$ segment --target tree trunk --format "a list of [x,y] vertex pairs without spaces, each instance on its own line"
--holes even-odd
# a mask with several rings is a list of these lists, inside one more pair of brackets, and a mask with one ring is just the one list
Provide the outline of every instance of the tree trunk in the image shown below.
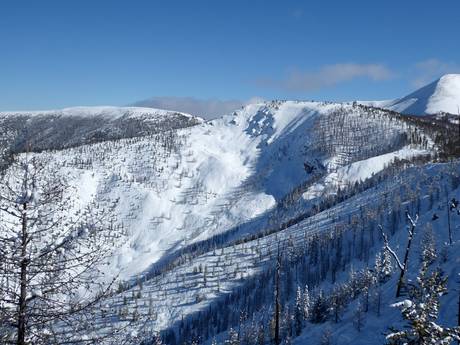
[[280,326],[280,319],[279,321],[280,313],[280,304],[279,300],[280,290],[280,269],[281,263],[279,249],[278,247],[278,252],[277,259],[275,277],[275,340],[274,338],[275,345],[279,345],[280,343],[280,336],[279,332]]
[[[449,244],[452,245],[452,232],[451,228],[450,211],[450,206],[448,194],[447,189],[446,191],[446,206],[447,218],[448,228]],[[460,119],[459,120],[460,122]]]
[[403,284],[405,272],[406,272],[408,263],[408,258],[412,240],[415,231],[415,227],[412,222],[411,223],[410,228],[411,226],[408,242],[406,249],[405,255],[404,257],[403,268],[400,272],[400,276],[398,282],[396,296],[396,298],[399,298],[401,293],[401,289]]
[[25,345],[26,327],[26,309],[27,287],[27,272],[28,260],[26,256],[27,254],[27,243],[28,239],[27,228],[27,219],[26,217],[27,203],[23,204],[22,226],[21,249],[20,281],[20,294],[19,299],[18,322],[17,324],[18,328],[17,345]]
[[[457,324],[459,328],[460,326],[460,290],[459,288],[458,299],[458,312],[457,319],[458,317]],[[458,339],[457,344],[460,345],[460,340],[459,341]],[[459,120],[460,122],[460,118],[459,116]]]

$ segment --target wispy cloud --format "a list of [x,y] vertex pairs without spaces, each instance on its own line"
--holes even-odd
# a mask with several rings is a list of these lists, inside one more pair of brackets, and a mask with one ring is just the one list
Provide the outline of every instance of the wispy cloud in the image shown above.
[[304,13],[302,9],[298,8],[295,9],[290,12],[291,16],[295,19],[299,19],[303,17]]
[[269,78],[256,80],[256,84],[266,86],[293,91],[314,91],[332,86],[359,78],[366,78],[377,81],[387,80],[393,78],[395,74],[391,70],[385,66],[380,64],[367,64],[343,63],[342,64],[326,65],[315,71],[309,71],[293,70],[284,78],[278,80]]
[[244,101],[240,100],[230,100],[208,99],[199,99],[192,97],[176,97],[170,96],[168,97],[154,97],[132,104],[135,106],[149,107],[162,109],[179,111],[202,117],[206,119],[213,119],[232,112],[244,105],[261,101],[263,100],[257,96]]
[[445,74],[450,73],[460,73],[460,66],[458,63],[450,62],[445,62],[435,58],[432,58],[416,63],[414,69],[414,76],[411,82],[412,86],[419,88],[435,80]]

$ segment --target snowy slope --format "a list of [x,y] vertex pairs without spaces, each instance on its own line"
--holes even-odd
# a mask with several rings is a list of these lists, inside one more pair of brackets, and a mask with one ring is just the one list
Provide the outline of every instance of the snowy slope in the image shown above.
[[[382,187],[325,210],[324,201],[332,200],[342,190],[370,179],[402,160],[428,156],[437,151],[432,138],[413,122],[398,114],[375,108],[343,103],[274,101],[248,105],[222,118],[207,122],[183,114],[158,110],[133,108],[78,108],[55,113],[3,114],[0,118],[6,121],[25,119],[20,125],[34,131],[36,144],[52,150],[35,154],[46,156],[57,171],[69,178],[78,191],[73,197],[84,206],[93,202],[100,205],[102,211],[114,206],[114,221],[123,231],[106,272],[108,277],[118,276],[120,281],[129,281],[128,290],[115,295],[106,303],[113,313],[137,312],[150,313],[149,303],[155,303],[155,320],[149,325],[156,330],[166,329],[182,318],[218,301],[224,293],[230,293],[248,279],[259,273],[271,262],[278,242],[293,241],[301,246],[311,235],[347,226],[346,220],[362,210],[360,205],[380,205],[392,193],[395,198],[402,198],[400,180],[391,181]],[[231,245],[244,237],[260,236],[238,245]],[[126,306],[124,301],[140,291],[141,295]],[[93,143],[101,128],[109,134]],[[209,277],[203,278],[203,266],[208,266],[212,273]],[[413,184],[420,177],[418,173],[406,178]],[[292,224],[283,225],[296,217],[304,217]],[[14,136],[16,141],[28,132],[24,131]],[[69,123],[69,133],[60,126]],[[306,211],[313,212],[304,220]]]
[[[428,206],[432,201],[435,193],[430,189],[426,195],[421,195],[419,201],[421,206],[419,210],[420,214],[409,258],[409,273],[408,282],[415,283],[420,267],[420,258],[423,248],[423,241],[428,230],[433,230],[434,244],[437,257],[431,268],[439,267],[447,279],[448,293],[440,298],[439,318],[436,322],[445,327],[454,327],[458,325],[458,278],[460,274],[459,256],[460,244],[460,214],[451,211],[450,225],[448,219],[448,209],[444,198],[435,202],[432,207]],[[390,306],[409,297],[405,294],[399,298],[394,297],[399,276],[399,272],[396,268],[390,280],[373,290],[370,295],[370,304],[369,311],[364,314],[363,326],[361,330],[356,329],[356,311],[364,298],[357,297],[346,309],[337,324],[332,318],[321,324],[308,324],[300,336],[293,341],[294,345],[310,344],[311,339],[322,339],[325,333],[330,333],[331,341],[336,345],[345,345],[352,344],[356,345],[383,344],[387,343],[384,336],[390,333],[389,327],[393,327],[402,331],[407,325],[407,321],[402,318],[399,310]],[[403,227],[390,242],[391,247],[395,248],[400,258],[402,258],[407,241],[407,230]],[[447,199],[460,198],[460,188],[448,191]],[[381,295],[381,311],[377,313],[375,297],[378,291]],[[453,229],[453,242],[450,246],[448,240],[448,226]],[[425,173],[442,175],[431,166],[426,168]],[[455,168],[457,172],[460,167],[457,162]],[[434,213],[439,216],[438,220],[433,218]],[[391,232],[387,227],[386,231]]]
[[458,114],[460,105],[460,74],[446,74],[439,79],[431,83],[402,98],[396,100],[363,102],[359,103],[384,108],[405,114],[416,115],[421,115],[436,114],[442,112],[454,114]]
[[[286,251],[294,253],[304,250],[307,240],[318,234],[332,234],[339,229],[369,226],[366,230],[377,243],[361,261],[355,260],[339,274],[338,282],[346,281],[349,270],[372,265],[375,254],[382,247],[376,229],[368,224],[380,219],[385,224],[393,213],[403,218],[391,243],[400,254],[404,248],[406,237],[404,218],[402,215],[407,208],[416,209],[416,202],[413,198],[412,188],[421,190],[419,211],[421,210],[420,228],[410,260],[414,273],[417,269],[421,238],[426,224],[433,222],[440,251],[446,238],[446,225],[444,219],[434,223],[431,219],[434,212],[446,212],[442,200],[433,199],[432,189],[443,189],[442,181],[435,177],[448,173],[449,167],[439,165],[415,169],[384,182],[369,190],[325,211],[321,212],[282,231],[242,243],[217,247],[171,268],[161,275],[145,280],[116,296],[107,304],[111,306],[109,313],[121,324],[128,322],[125,317],[119,317],[120,311],[130,314],[134,312],[147,317],[149,324],[154,330],[163,330],[178,324],[185,316],[200,312],[205,314],[196,314],[197,320],[206,317],[210,305],[216,304],[221,307],[224,302],[235,315],[234,319],[238,320],[240,303],[237,297],[231,299],[235,304],[234,309],[225,302],[225,298],[239,288],[244,289],[245,285],[253,278],[261,285],[270,283],[260,279],[265,271],[274,265],[277,249],[281,245]],[[373,344],[377,337],[380,345],[384,340],[383,336],[389,325],[396,324],[395,320],[399,320],[397,311],[389,308],[389,304],[394,302],[394,292],[397,276],[395,273],[391,281],[385,284],[382,311],[383,316],[377,317],[374,310],[369,311],[369,327],[361,334],[353,328],[353,311],[356,306],[356,301],[352,303],[338,325],[332,322],[316,325],[308,325],[301,336],[296,340],[296,344],[310,343],[308,339],[318,339],[324,330],[330,327],[334,328],[333,337],[339,344]],[[442,266],[451,277],[458,274],[457,263],[453,260]],[[454,316],[454,308],[447,308],[442,316],[444,322],[452,323]],[[317,288],[321,287],[328,291],[332,286],[329,274]],[[455,259],[455,250],[460,244],[458,236],[455,236],[455,247],[449,248],[449,254]],[[457,296],[453,295],[442,301],[444,305],[453,304]],[[265,320],[273,311],[262,309],[262,315],[256,315]],[[254,294],[271,301],[272,293],[264,297],[261,289]],[[452,218],[452,226],[457,230],[460,219]],[[451,192],[450,197],[459,197],[459,189]],[[320,267],[310,267],[308,271],[319,271]],[[241,292],[241,301],[246,301],[245,292]],[[450,284],[450,288],[455,287],[455,281]],[[359,342],[355,342],[355,337],[359,337]]]
[[26,147],[37,151],[47,149],[68,147],[105,140],[139,136],[176,128],[188,127],[202,122],[203,120],[184,113],[147,108],[127,107],[110,107],[78,107],[59,110],[14,112],[0,112],[0,125],[3,129],[0,135],[0,151],[6,147],[14,151],[23,151]]
[[[51,160],[58,168],[73,169],[76,176],[91,176],[86,182],[94,192],[93,197],[98,202],[116,202],[117,221],[126,228],[128,240],[123,240],[116,252],[111,267],[113,275],[120,273],[121,278],[127,279],[146,274],[161,260],[165,260],[184,247],[230,230],[248,234],[259,230],[264,226],[283,223],[284,218],[274,207],[278,204],[291,205],[287,217],[302,209],[302,201],[296,201],[295,193],[315,191],[316,199],[323,195],[319,189],[333,195],[338,188],[366,179],[391,164],[396,157],[409,157],[427,154],[432,148],[432,142],[425,147],[410,144],[407,140],[413,128],[402,120],[392,117],[383,111],[346,104],[307,102],[271,102],[249,105],[228,116],[209,122],[171,132],[165,132],[142,137],[97,143],[51,152]],[[315,202],[314,198],[306,197],[309,202]]]

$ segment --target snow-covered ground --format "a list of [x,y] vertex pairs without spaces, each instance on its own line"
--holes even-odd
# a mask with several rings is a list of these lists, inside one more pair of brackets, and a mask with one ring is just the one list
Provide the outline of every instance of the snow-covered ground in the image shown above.
[[326,196],[328,192],[331,193],[336,193],[338,188],[344,188],[358,182],[362,182],[383,170],[390,165],[396,160],[401,160],[413,158],[415,156],[429,154],[429,150],[416,149],[406,146],[399,150],[352,163],[348,165],[339,168],[328,174],[322,179],[308,188],[303,195],[304,199],[308,200]]
[[[311,165],[316,172],[325,177],[306,190],[306,196],[323,188],[333,191],[341,184],[350,184],[365,179],[380,171],[396,158],[406,158],[427,153],[426,149],[398,145],[396,140],[400,134],[410,130],[405,123],[386,118],[384,113],[379,113],[361,126],[367,115],[358,107],[334,103],[296,102],[274,102],[250,105],[228,116],[171,133],[161,133],[146,137],[98,143],[52,152],[51,161],[67,170],[74,169],[81,174],[76,184],[83,190],[79,194],[88,196],[88,190],[99,203],[116,203],[117,220],[126,229],[128,238],[116,251],[111,267],[113,275],[120,274],[121,279],[128,279],[147,273],[152,265],[183,247],[237,227],[253,219],[263,217],[283,198],[300,185],[317,176],[306,171],[305,163]],[[359,150],[359,143],[343,145],[352,139],[331,132],[337,113],[347,117],[347,123],[355,123],[373,134],[382,133],[370,147],[376,146],[371,153],[376,156],[361,160],[363,150]],[[324,132],[322,138],[334,147],[327,152],[318,147],[318,132]],[[389,152],[386,143],[394,141],[394,152]],[[353,136],[360,136],[355,130]]]

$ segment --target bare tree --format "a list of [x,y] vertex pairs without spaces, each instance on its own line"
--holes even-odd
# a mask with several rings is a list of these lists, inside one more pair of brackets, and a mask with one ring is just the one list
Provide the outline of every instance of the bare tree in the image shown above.
[[114,278],[105,278],[102,269],[118,234],[109,221],[110,210],[100,210],[95,203],[90,202],[84,205],[73,197],[75,189],[67,183],[65,178],[57,174],[46,161],[35,156],[30,157],[26,156],[13,163],[1,176],[0,183],[0,342],[19,344],[86,343],[94,340],[97,336],[98,318],[96,314],[101,312],[97,307],[100,300],[110,292]]
[[401,290],[404,284],[404,277],[407,271],[409,254],[413,237],[414,237],[415,231],[417,224],[418,218],[417,214],[414,220],[406,211],[406,216],[408,220],[409,224],[408,229],[408,242],[406,248],[404,258],[402,263],[398,256],[395,252],[389,245],[388,239],[381,226],[379,226],[382,235],[384,240],[384,248],[392,255],[395,260],[400,271],[400,276],[398,280],[396,295],[397,299],[401,294]]
[[279,345],[280,343],[280,308],[281,310],[280,301],[280,285],[281,263],[281,257],[279,245],[278,243],[278,248],[276,264],[275,275],[275,313],[274,318],[275,318],[274,341],[275,345]]

